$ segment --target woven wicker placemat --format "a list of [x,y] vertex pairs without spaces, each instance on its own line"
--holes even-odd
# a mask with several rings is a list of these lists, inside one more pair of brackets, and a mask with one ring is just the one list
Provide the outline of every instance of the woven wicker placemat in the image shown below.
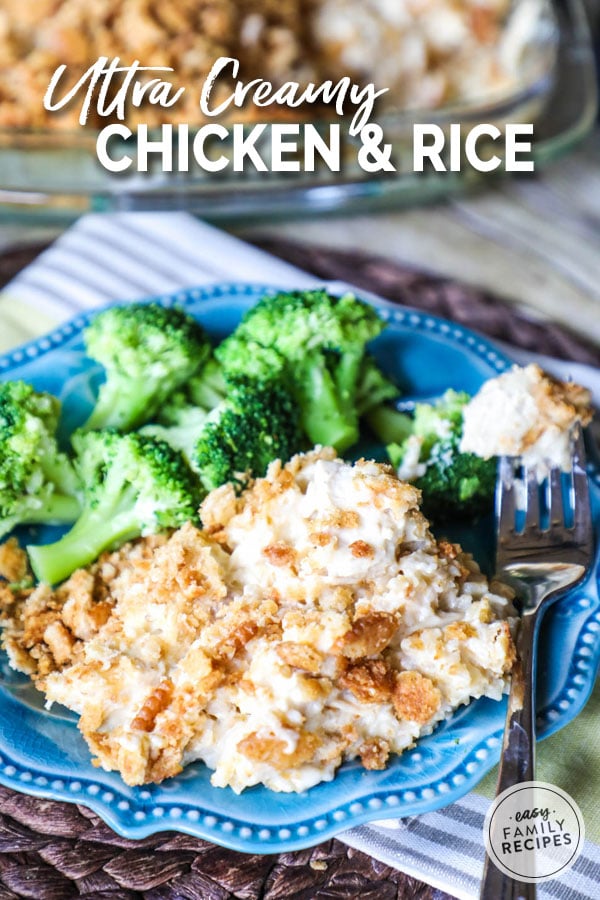
[[[362,900],[449,900],[448,896],[334,840],[304,851],[266,856],[240,854],[185,835],[163,833],[135,842],[119,837],[94,814],[82,807],[23,796],[0,786],[0,900],[24,897],[39,900],[68,900],[74,896],[94,900],[218,900],[351,900],[358,897]],[[372,256],[329,250],[272,239],[260,243],[264,249],[324,279],[342,279],[391,299],[449,318],[521,347],[563,358],[600,365],[600,349],[550,323],[536,321],[489,294]],[[0,288],[41,251],[42,246],[14,248],[0,257]]]
[[19,897],[59,900],[83,897],[87,900],[194,900],[340,900],[359,897],[363,900],[395,900],[399,898],[418,898],[422,900],[443,900],[444,895],[363,854],[333,840],[308,850],[269,856],[236,853],[186,835],[163,833],[138,841],[132,841],[119,837],[95,815],[83,807],[24,796],[0,786],[0,900]]

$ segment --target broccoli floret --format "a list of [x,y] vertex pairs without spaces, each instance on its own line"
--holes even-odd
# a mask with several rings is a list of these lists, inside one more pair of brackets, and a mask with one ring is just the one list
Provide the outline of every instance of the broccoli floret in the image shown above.
[[194,454],[196,444],[208,415],[207,411],[201,407],[188,404],[186,394],[180,393],[170,401],[161,414],[159,423],[151,423],[142,427],[138,433],[165,441],[176,450],[182,453],[186,461],[190,462]]
[[357,393],[366,344],[380,333],[385,325],[374,308],[349,294],[340,298],[330,295],[324,290],[283,293],[265,297],[247,313],[234,333],[217,348],[216,355],[223,366],[226,378],[234,368],[252,373],[258,367],[261,371],[268,366],[264,353],[257,353],[257,346],[276,353],[271,354],[272,364],[278,366],[281,357],[292,391],[299,406],[301,426],[312,443],[331,445],[341,452],[357,441],[359,432]]
[[395,384],[382,373],[373,357],[367,353],[362,361],[357,383],[356,404],[358,415],[362,416],[378,408],[387,401],[398,397],[399,391]]
[[253,340],[235,337],[235,331],[233,336],[225,340],[216,350],[225,378],[230,384],[251,379],[261,382],[273,380],[279,380],[283,381],[287,379],[287,368],[285,358],[273,347],[266,347]]
[[97,315],[84,333],[88,356],[104,365],[107,380],[101,385],[95,408],[82,430],[86,431],[113,427],[123,431],[131,430],[150,420],[170,394],[189,379],[207,360],[211,352],[209,341],[202,327],[193,319],[177,308],[166,308],[156,303],[136,303],[109,308]]
[[227,393],[227,387],[220,365],[212,355],[197,374],[193,376],[184,387],[170,395],[157,413],[156,420],[140,429],[141,433],[164,440],[177,450],[181,452],[188,461],[192,458],[194,449],[208,413],[223,401]]
[[[167,427],[182,427],[187,428],[196,425],[201,426],[212,407],[207,408],[191,403],[185,391],[179,391],[172,395],[161,409],[157,417],[157,422],[161,425]],[[144,426],[145,429],[151,426]]]
[[93,562],[104,549],[118,546],[128,540],[165,529],[179,526],[187,521],[197,521],[197,507],[201,498],[197,482],[181,455],[164,442],[136,433],[122,435],[113,430],[74,434],[73,443],[77,454],[75,462],[83,487],[83,510],[71,530],[58,541],[48,545],[28,547],[31,566],[38,579],[52,584],[62,581],[76,569]]
[[425,473],[414,482],[422,492],[422,508],[426,516],[438,522],[454,518],[475,518],[492,507],[496,478],[496,459],[485,460],[472,454],[459,452],[460,435],[454,435],[434,445],[426,463]]
[[422,403],[416,404],[413,422],[413,433],[422,439],[422,453],[424,457],[428,458],[434,445],[438,444],[441,439],[454,435],[461,436],[463,423],[463,408],[470,401],[470,396],[465,392],[458,392],[450,389],[436,402],[432,404]]
[[[259,359],[277,355],[275,351],[259,347],[248,366],[243,366],[234,361],[226,382],[217,363],[200,389],[194,391],[194,397],[205,402],[219,400],[214,408],[198,406],[191,402],[192,391],[189,387],[173,396],[163,408],[156,424],[148,424],[140,431],[164,440],[181,453],[195,472],[203,471],[202,480],[208,490],[249,471],[262,476],[268,462],[278,457],[287,458],[299,448],[301,440],[297,414],[287,380],[281,367],[268,365],[261,367]],[[210,457],[215,458],[205,463],[203,453],[198,453],[198,447],[205,447],[208,433],[211,441]],[[205,474],[222,468],[226,474],[217,476]],[[223,444],[216,451],[214,445],[219,441]]]
[[[221,366],[214,356],[211,356],[198,372],[191,377],[186,387],[186,395],[189,399],[189,403],[209,411],[216,407],[225,397],[227,393],[227,386]],[[160,421],[166,421],[162,417]]]
[[193,457],[195,447],[209,412],[225,399],[228,387],[223,376],[220,364],[211,356],[199,372],[181,389],[172,394],[161,407],[154,422],[144,426],[139,432],[164,440],[174,448],[182,453],[188,463]]
[[259,477],[264,475],[270,462],[276,459],[285,461],[302,448],[303,436],[298,423],[298,414],[292,398],[281,384],[273,381],[261,383],[251,381],[232,385],[227,398],[208,417],[196,446],[192,464],[206,490],[209,491],[229,481],[239,488],[245,484],[249,475]]
[[168,443],[172,448],[181,453],[186,461],[190,464],[195,451],[195,447],[207,417],[207,413],[197,407],[188,407],[189,415],[182,416],[181,423],[168,426],[151,423],[138,430],[141,435],[151,437]]
[[18,525],[39,523],[58,524],[73,522],[80,513],[80,505],[77,497],[78,481],[67,455],[59,451],[56,434],[60,412],[60,404],[57,398],[47,393],[36,392],[32,386],[22,381],[11,381],[0,384],[0,537]]
[[422,492],[422,507],[425,514],[438,522],[452,518],[473,518],[491,507],[496,481],[496,459],[485,460],[472,454],[459,452],[462,433],[462,409],[470,399],[468,394],[449,390],[434,404],[416,404],[410,434],[387,446],[387,452],[392,463],[401,473],[411,455],[418,455],[418,459],[412,460],[410,468],[414,471],[423,470],[417,474],[409,477]]

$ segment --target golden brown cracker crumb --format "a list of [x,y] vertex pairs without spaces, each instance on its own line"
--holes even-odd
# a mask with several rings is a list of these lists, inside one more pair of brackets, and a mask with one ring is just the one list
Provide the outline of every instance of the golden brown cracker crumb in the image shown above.
[[458,555],[459,549],[456,544],[451,543],[444,539],[438,541],[438,547],[441,555],[450,560],[456,559]]
[[295,748],[290,751],[287,744],[282,740],[272,735],[260,735],[256,733],[252,733],[240,741],[237,746],[241,753],[254,761],[268,764],[279,770],[283,771],[310,761],[313,757],[320,743],[319,737],[306,731],[298,734]]
[[395,616],[382,612],[373,612],[362,616],[354,622],[351,629],[345,634],[340,642],[341,653],[348,658],[354,659],[376,655],[388,646],[397,629],[397,624]]
[[543,371],[538,365],[533,364],[538,373],[539,381],[537,387],[539,401],[542,411],[547,412],[560,427],[569,427],[575,417],[579,418],[583,426],[587,426],[593,417],[593,411],[591,405],[592,399],[591,392],[586,388],[572,382],[565,382]]
[[131,723],[131,729],[149,732],[153,730],[157,715],[169,705],[173,692],[173,685],[170,679],[165,679],[158,685],[149,697],[145,700],[143,705]]
[[84,570],[78,570],[56,591],[57,597],[62,603],[62,619],[65,624],[76,637],[88,641],[108,619],[114,603],[107,600],[96,600],[96,578],[91,572]]
[[26,552],[20,547],[16,538],[12,537],[0,545],[0,578],[4,578],[9,582],[18,582],[22,581],[30,574],[27,556]]
[[355,510],[345,509],[336,509],[318,522],[321,527],[339,529],[353,529],[358,527],[360,523],[360,516]]
[[381,770],[385,769],[390,753],[389,743],[383,739],[377,738],[366,742],[360,746],[358,752],[364,767],[369,770]]
[[260,632],[260,627],[256,622],[248,621],[243,621],[239,624],[235,625],[233,629],[223,640],[219,641],[218,648],[218,655],[231,657],[236,655],[251,640]]
[[319,672],[323,659],[323,654],[310,646],[289,641],[284,641],[279,644],[277,648],[277,652],[282,661],[288,665],[315,674]]
[[62,666],[71,660],[74,645],[75,641],[72,635],[64,625],[58,619],[50,622],[45,629],[43,635],[43,639],[54,659],[56,665]]
[[431,719],[438,710],[441,700],[441,695],[439,690],[428,677],[422,675],[416,671],[405,671],[398,673],[393,693],[393,706],[399,718],[423,724]]
[[384,661],[380,660],[365,660],[348,666],[346,670],[339,679],[339,683],[342,688],[350,690],[359,701],[364,703],[385,702],[391,698],[393,683],[392,673]]
[[273,566],[294,566],[297,556],[295,549],[282,541],[275,543],[267,546],[263,548],[263,554]]
[[501,645],[501,653],[504,660],[503,669],[503,673],[510,673],[517,659],[517,654],[515,645],[511,633],[509,625],[506,621],[498,622],[498,634],[495,640]]
[[444,629],[445,636],[447,640],[455,639],[462,641],[467,640],[477,635],[477,631],[475,627],[468,623],[463,621],[458,621],[450,624]]
[[222,530],[238,511],[239,507],[239,500],[231,483],[227,483],[210,492],[200,506],[200,514],[204,530],[211,535]]
[[372,558],[375,554],[375,550],[370,544],[363,540],[359,540],[351,543],[349,546],[350,551],[353,556],[357,558]]

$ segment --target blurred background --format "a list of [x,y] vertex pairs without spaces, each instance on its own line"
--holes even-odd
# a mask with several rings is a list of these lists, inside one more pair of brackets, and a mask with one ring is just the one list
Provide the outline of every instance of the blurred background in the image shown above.
[[[15,260],[23,263],[85,213],[190,212],[309,268],[316,251],[348,252],[347,262],[320,268],[319,275],[358,277],[351,264],[357,247],[390,263],[455,279],[496,294],[531,316],[550,317],[581,336],[600,342],[598,250],[600,183],[596,53],[600,42],[600,3],[591,0],[533,0],[434,0],[432,4],[379,3],[374,0],[310,0],[310,31],[301,13],[307,0],[291,0],[285,3],[220,0],[163,5],[150,0],[133,4],[120,0],[90,5],[88,0],[3,0],[0,21],[0,149],[0,266],[9,281]],[[212,178],[200,173],[119,177],[108,175],[95,160],[93,128],[73,128],[73,112],[56,121],[42,111],[39,98],[57,61],[66,57],[76,73],[100,52],[132,52],[131,41],[143,58],[177,66],[186,84],[208,69],[216,52],[241,52],[248,73],[265,69],[274,80],[294,76],[300,80],[349,70],[357,80],[372,75],[393,86],[382,114],[386,133],[406,162],[413,123],[461,121],[466,127],[484,121],[533,121],[536,176],[483,178],[473,173],[415,176],[407,165],[392,177],[367,176],[349,162],[343,172],[273,176],[250,172],[242,178]],[[244,111],[251,123],[257,111]]]
[[[334,210],[391,209],[428,203],[489,185],[470,170],[457,174],[417,176],[412,170],[412,130],[415,123],[461,123],[464,131],[479,123],[534,122],[534,158],[538,168],[566,155],[588,133],[596,113],[596,88],[591,31],[598,28],[598,5],[588,0],[588,23],[581,0],[435,0],[429,2],[370,0],[239,0],[184,0],[166,5],[153,0],[4,0],[0,13],[0,213],[34,226],[50,221],[67,224],[85,211],[182,210],[229,225],[248,219],[317,215]],[[238,56],[242,79],[265,78],[278,85],[291,80],[303,85],[346,77],[388,88],[375,113],[393,147],[397,173],[392,177],[365,174],[357,163],[356,142],[346,132],[351,112],[343,120],[343,161],[341,174],[322,168],[315,173],[262,173],[248,166],[242,178],[227,171],[217,178],[193,165],[189,171],[164,173],[158,165],[148,174],[111,175],[98,164],[94,148],[97,129],[112,121],[97,114],[93,103],[86,127],[79,125],[81,96],[58,112],[47,112],[40,101],[57,66],[66,64],[60,91],[76,83],[99,56],[173,67],[173,83],[186,89],[182,99],[168,111],[146,103],[138,109],[128,105],[125,122],[134,130],[138,123],[200,126],[199,92],[217,56]],[[250,104],[229,111],[223,123],[239,120],[252,124],[270,118],[327,124],[337,114],[328,105],[261,109]],[[218,80],[215,91],[229,92],[231,82]],[[119,82],[116,78],[108,96],[114,95]],[[232,153],[226,142],[218,152]]]

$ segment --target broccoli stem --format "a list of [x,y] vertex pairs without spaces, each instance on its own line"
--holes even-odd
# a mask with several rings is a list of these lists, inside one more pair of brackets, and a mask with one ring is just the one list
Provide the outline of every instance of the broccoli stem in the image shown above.
[[166,442],[174,449],[182,453],[186,461],[191,465],[201,428],[199,416],[195,428],[191,428],[184,425],[180,426],[176,425],[168,426],[156,425],[152,424],[144,427],[140,430],[141,434],[150,436]]
[[331,446],[342,452],[358,440],[358,418],[353,408],[347,409],[339,397],[337,389],[329,371],[322,360],[313,358],[305,372],[305,377],[297,381],[296,390],[300,407],[301,426],[313,443]]
[[413,432],[413,421],[409,416],[386,405],[380,405],[369,411],[366,415],[366,419],[370,427],[377,437],[385,444],[402,444]]
[[123,431],[135,428],[148,419],[154,410],[149,406],[156,393],[156,384],[149,379],[129,379],[127,383],[127,393],[123,389],[123,383],[116,384],[110,381],[104,383],[100,387],[96,404],[90,416],[80,430],[84,432],[112,428]]
[[192,378],[188,384],[189,395],[193,404],[209,411],[216,407],[224,398],[227,393],[227,386],[219,363],[213,357],[205,365],[196,376]]
[[56,584],[64,580],[75,570],[91,563],[105,550],[117,543],[121,544],[138,536],[140,531],[138,515],[131,509],[122,512],[113,517],[103,510],[96,509],[83,513],[72,529],[57,541],[51,544],[27,547],[31,566],[38,580],[51,584]]
[[58,492],[67,495],[72,495],[77,493],[79,486],[78,479],[72,466],[64,454],[60,453],[56,456],[45,455],[40,460],[40,465],[47,481],[53,484],[56,488]]
[[31,510],[24,521],[25,524],[68,524],[74,522],[80,514],[81,510],[81,506],[76,497],[60,494],[51,494],[49,498],[43,503],[38,510]]
[[358,377],[363,357],[363,349],[361,348],[360,352],[353,353],[349,350],[345,351],[342,355],[337,357],[334,370],[335,376],[335,382],[341,397],[346,405],[348,410],[354,409],[357,389]]
[[0,539],[19,525],[28,525],[45,524],[54,525],[69,524],[75,521],[80,514],[81,508],[79,501],[75,497],[59,494],[52,494],[49,498],[45,499],[37,509],[28,508],[26,512],[21,515],[0,520]]

